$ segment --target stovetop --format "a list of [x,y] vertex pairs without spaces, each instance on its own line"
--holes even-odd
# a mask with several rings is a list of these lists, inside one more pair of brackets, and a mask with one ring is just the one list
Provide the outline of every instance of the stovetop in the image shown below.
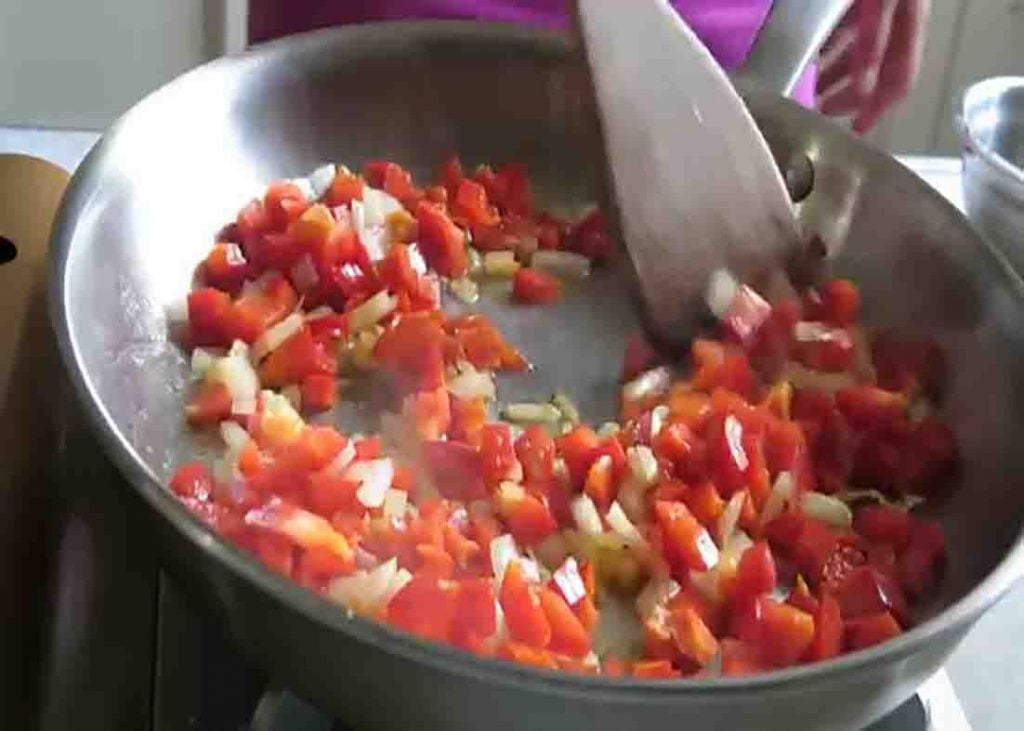
[[[49,522],[52,568],[48,590],[50,608],[38,629],[42,649],[38,663],[26,670],[38,680],[38,727],[47,731],[67,728],[223,731],[231,729],[321,731],[347,728],[341,721],[330,719],[246,662],[230,645],[223,634],[190,603],[181,588],[160,569],[135,498],[79,421],[69,393],[59,445],[60,459],[54,461],[55,510]],[[986,646],[984,664],[977,646],[955,654],[950,665],[968,666],[969,673],[955,672],[958,687],[965,677],[973,697],[998,698],[997,704],[982,707],[980,728],[1017,728],[1024,695],[1012,693],[1019,674],[994,661]],[[947,672],[942,671],[924,686],[920,693],[871,729],[875,731],[965,731],[971,728]],[[89,133],[0,129],[0,150],[28,152],[74,168],[96,137]],[[953,160],[918,158],[906,161],[954,202],[959,203],[959,168]],[[977,632],[988,642],[1022,614],[1004,611],[993,630],[994,619]],[[975,674],[992,687],[980,686],[970,684]]]

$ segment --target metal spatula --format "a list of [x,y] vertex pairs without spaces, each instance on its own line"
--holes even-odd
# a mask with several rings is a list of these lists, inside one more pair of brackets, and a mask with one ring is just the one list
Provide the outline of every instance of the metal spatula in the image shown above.
[[[768,147],[731,82],[701,42],[665,0],[575,0],[578,31],[585,49],[601,125],[606,161],[620,230],[634,263],[654,334],[669,343],[686,341],[706,308],[708,285],[713,273],[722,269],[740,281],[758,285],[777,275],[801,247],[791,199]],[[797,74],[781,74],[781,62],[773,67],[774,83],[791,85]]]

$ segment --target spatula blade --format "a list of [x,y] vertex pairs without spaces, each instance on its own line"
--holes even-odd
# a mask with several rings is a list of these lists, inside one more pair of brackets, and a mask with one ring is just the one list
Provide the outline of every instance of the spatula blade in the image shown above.
[[799,246],[793,206],[767,145],[731,82],[699,39],[665,0],[576,0],[578,29],[587,55],[600,120],[606,158],[619,227],[637,271],[654,334],[671,343],[688,340],[705,309],[704,298],[711,273],[724,268],[741,281],[756,285],[778,275]]

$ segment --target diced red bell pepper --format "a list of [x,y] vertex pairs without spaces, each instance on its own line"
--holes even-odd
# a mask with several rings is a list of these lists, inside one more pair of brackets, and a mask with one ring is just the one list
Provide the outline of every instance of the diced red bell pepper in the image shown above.
[[853,526],[856,531],[873,543],[882,543],[887,544],[898,550],[902,549],[910,538],[911,516],[907,511],[896,507],[885,505],[867,505],[857,510],[854,516]]
[[330,207],[350,205],[353,200],[362,200],[365,183],[361,176],[339,169],[324,196],[324,200]]
[[895,637],[902,633],[902,629],[894,617],[888,611],[851,620],[845,623],[845,632],[847,644],[851,650],[864,649],[879,644]]
[[503,210],[507,214],[522,216],[527,216],[531,214],[533,209],[532,192],[526,166],[520,163],[506,163],[499,168],[495,175],[495,189],[501,192],[501,196],[494,200]]
[[818,661],[835,657],[841,653],[843,640],[843,623],[839,604],[833,596],[826,592],[821,598],[814,616],[815,631],[814,636],[805,656],[807,660]]
[[263,207],[269,218],[270,224],[276,231],[282,231],[293,221],[297,219],[306,210],[308,203],[301,189],[294,184],[286,181],[279,181],[271,184],[268,188],[263,200]]
[[549,588],[544,587],[540,592],[540,603],[551,629],[551,633],[549,646],[552,651],[565,654],[574,657],[585,657],[590,651],[591,645],[588,631],[561,595]]
[[492,581],[489,577],[477,579],[465,579],[460,582],[457,591],[454,631],[457,643],[462,638],[476,638],[482,640],[492,636],[496,630],[496,599]]
[[456,590],[447,586],[436,578],[416,575],[389,601],[386,611],[387,621],[411,633],[436,641],[444,641],[449,638],[456,611]]
[[265,232],[270,228],[271,224],[270,216],[264,207],[262,200],[254,199],[240,210],[236,218],[235,224],[240,238],[247,247],[257,240]]
[[444,386],[444,360],[443,347],[444,333],[438,320],[432,313],[415,313],[404,316],[382,334],[375,347],[374,356],[383,366],[392,369],[399,380],[400,391],[407,392],[433,390]]
[[468,257],[466,246],[465,234],[439,206],[422,200],[416,207],[416,216],[419,229],[419,247],[428,265],[443,276],[454,278],[462,277],[468,270]]
[[506,369],[516,371],[526,370],[528,364],[524,357],[509,344],[490,320],[481,315],[471,315],[450,320],[446,324],[446,328],[452,337],[461,355],[477,369],[486,370]]
[[824,372],[840,372],[848,369],[853,361],[854,345],[849,333],[839,328],[830,328],[821,337],[811,340],[798,340],[794,343],[793,352],[794,357],[797,361],[811,369]]
[[233,310],[231,298],[227,293],[211,287],[192,291],[188,296],[187,301],[189,336],[191,343],[196,346],[225,346],[230,344],[233,336]]
[[587,473],[592,463],[599,455],[601,441],[597,434],[589,427],[585,425],[579,425],[566,434],[556,439],[557,451],[565,462],[572,482],[576,486],[581,487],[585,481]]
[[528,268],[521,268],[515,274],[513,280],[513,298],[518,302],[524,304],[548,304],[558,301],[561,297],[561,284],[557,278],[541,270]]
[[209,286],[233,293],[237,291],[245,279],[252,274],[253,268],[246,259],[240,247],[234,243],[219,242],[214,245],[201,266],[202,280]]
[[169,484],[172,491],[181,498],[187,498],[204,501],[209,499],[213,491],[213,478],[208,468],[202,462],[191,462],[180,466],[172,477]]
[[776,579],[776,568],[774,558],[767,543],[759,541],[742,553],[738,566],[733,586],[733,594],[739,596],[754,596],[770,592],[775,589]]
[[435,389],[410,393],[402,401],[401,413],[406,422],[414,426],[416,435],[422,440],[438,440],[447,433],[451,425],[450,398],[443,386]]
[[705,571],[717,564],[718,553],[714,543],[707,531],[690,512],[684,503],[660,501],[655,503],[655,512],[662,535],[666,557],[674,568],[685,577],[686,570]]
[[526,481],[546,482],[554,476],[554,462],[556,454],[555,441],[544,427],[538,424],[534,424],[527,427],[515,442],[515,452],[522,466]]
[[496,487],[501,480],[516,479],[515,471],[520,469],[514,448],[511,428],[508,424],[500,423],[490,423],[483,426],[481,433],[480,453],[482,474],[485,481],[489,486]]
[[771,666],[782,667],[794,664],[804,655],[816,635],[814,617],[790,605],[773,601],[767,596],[757,597],[758,613],[755,644],[759,647],[760,657]]
[[856,323],[859,317],[860,305],[860,297],[858,289],[851,281],[843,279],[833,279],[823,285],[808,292],[804,299],[805,316],[814,320],[820,320],[839,327],[845,327]]
[[617,487],[613,466],[611,460],[598,457],[591,465],[587,472],[583,487],[584,493],[590,497],[601,512],[606,512],[614,498]]
[[285,277],[277,272],[268,272],[250,287],[244,288],[240,296],[234,303],[231,317],[233,337],[251,344],[267,329],[281,320],[294,311],[298,304],[298,297],[294,289]]
[[900,393],[888,391],[872,386],[850,386],[838,391],[835,396],[836,406],[853,427],[864,430],[886,430],[905,416],[907,404],[906,397]]
[[318,472],[308,476],[306,486],[306,501],[310,510],[328,519],[339,511],[359,514],[363,513],[363,507],[356,498],[356,491],[359,486],[358,482],[330,472]]
[[487,418],[487,407],[483,397],[462,400],[452,395],[450,401],[451,425],[449,432],[449,439],[462,442],[474,447],[479,447],[482,433],[483,426]]
[[229,418],[232,411],[232,396],[226,385],[220,382],[205,381],[185,408],[187,420],[191,426],[206,426],[216,424]]
[[696,519],[707,529],[714,530],[726,504],[719,494],[714,484],[709,481],[703,481],[691,487],[683,501]]
[[555,670],[559,667],[554,655],[549,651],[516,642],[505,642],[498,648],[497,656],[501,658],[532,667]]
[[469,445],[450,441],[430,441],[424,443],[421,448],[427,472],[433,481],[435,488],[443,495],[451,499],[471,500],[487,498],[488,492],[482,474],[482,465],[479,452]]
[[392,293],[406,292],[410,293],[416,291],[418,275],[412,267],[408,245],[401,243],[396,243],[390,249],[383,259],[377,265],[378,275],[382,283],[388,287]]
[[677,649],[684,658],[700,667],[707,666],[716,655],[719,649],[719,643],[696,610],[691,605],[681,604],[674,607],[671,613],[671,619],[672,635]]
[[891,578],[872,566],[864,565],[853,569],[838,586],[837,597],[843,618],[847,620],[881,612],[888,612],[905,621],[908,617],[908,604],[899,585]]
[[459,182],[454,195],[451,199],[449,205],[450,214],[453,220],[463,226],[496,226],[500,221],[500,216],[488,199],[487,192],[481,184],[469,179],[464,179]]
[[[832,549],[827,553],[816,574],[809,572],[820,553],[828,544],[829,537],[824,532],[813,527],[805,530],[802,536],[801,555],[806,563],[803,567],[812,578],[818,579],[822,586],[833,592],[838,592],[850,573],[866,563],[866,556],[863,551],[836,536]],[[814,559],[809,558],[813,555]]]
[[766,668],[760,657],[756,648],[747,642],[731,638],[724,638],[720,644],[720,648],[722,660],[722,674],[727,677],[739,677],[763,672]]
[[453,154],[446,157],[441,164],[438,173],[438,178],[443,186],[446,190],[449,198],[453,198],[460,182],[464,179],[463,171],[461,161],[458,155]]
[[502,607],[509,633],[513,640],[538,648],[547,648],[552,637],[552,628],[541,602],[538,587],[532,586],[528,583],[518,562],[513,560],[506,568],[499,594],[499,600]]
[[336,369],[336,364],[326,358],[324,346],[314,340],[308,327],[303,326],[283,342],[279,347],[272,351],[260,365],[258,370],[261,384],[269,388],[278,388],[293,383],[301,383],[305,377],[326,370],[328,375]]
[[876,334],[872,343],[872,357],[879,387],[910,394],[919,389],[933,399],[938,399],[941,395],[945,380],[946,363],[942,351],[937,342],[894,331],[884,331]]
[[534,495],[526,494],[509,500],[499,494],[498,501],[498,508],[518,544],[524,546],[535,546],[545,538],[557,532],[558,525],[544,500]]
[[578,253],[596,262],[602,262],[608,259],[614,250],[614,243],[609,233],[605,216],[596,208],[571,227],[564,240],[563,245],[565,249]]
[[304,377],[301,383],[301,403],[303,409],[312,412],[331,410],[335,403],[337,398],[337,384],[334,376],[329,374],[313,373]]
[[912,596],[917,597],[924,593],[935,581],[945,558],[945,540],[941,527],[933,521],[914,518],[911,524],[908,542],[897,563],[897,570],[901,586]]

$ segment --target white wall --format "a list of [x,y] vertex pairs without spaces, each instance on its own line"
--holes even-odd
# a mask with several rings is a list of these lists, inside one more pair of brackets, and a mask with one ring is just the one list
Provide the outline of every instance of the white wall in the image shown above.
[[220,0],[0,0],[0,125],[33,125],[101,130],[146,93],[213,54],[204,23],[204,5]]

